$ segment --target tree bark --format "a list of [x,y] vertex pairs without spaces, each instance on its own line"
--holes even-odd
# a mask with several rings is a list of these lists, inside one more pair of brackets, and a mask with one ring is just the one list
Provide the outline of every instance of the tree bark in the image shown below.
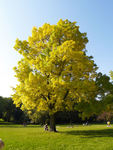
[[56,132],[56,128],[55,119],[54,113],[53,115],[50,115],[50,131]]

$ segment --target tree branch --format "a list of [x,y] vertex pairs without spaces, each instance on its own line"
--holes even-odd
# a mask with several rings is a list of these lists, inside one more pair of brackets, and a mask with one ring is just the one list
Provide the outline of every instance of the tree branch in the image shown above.
[[67,90],[64,96],[63,100],[65,100],[68,95],[69,91],[70,90]]
[[48,94],[48,98],[50,101],[50,91]]
[[41,95],[47,102],[47,98],[42,94]]

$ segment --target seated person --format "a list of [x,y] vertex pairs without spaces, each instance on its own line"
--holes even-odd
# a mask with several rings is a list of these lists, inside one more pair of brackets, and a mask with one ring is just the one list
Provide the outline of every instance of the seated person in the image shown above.
[[48,125],[46,124],[44,128],[46,132],[47,130],[48,132]]
[[0,139],[0,150],[2,150],[4,146],[4,142]]

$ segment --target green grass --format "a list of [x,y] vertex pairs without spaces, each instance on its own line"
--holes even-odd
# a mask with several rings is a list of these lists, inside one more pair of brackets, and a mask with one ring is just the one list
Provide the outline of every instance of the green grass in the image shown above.
[[24,127],[20,125],[0,125],[0,138],[2,138],[5,143],[5,147],[4,150],[113,150],[113,127],[109,127],[109,128],[105,125],[100,125],[82,126],[80,125],[76,126],[76,124],[73,128],[69,128],[66,126],[57,126],[57,130],[60,132],[55,133],[49,132],[45,132],[44,129],[39,126],[30,126]]

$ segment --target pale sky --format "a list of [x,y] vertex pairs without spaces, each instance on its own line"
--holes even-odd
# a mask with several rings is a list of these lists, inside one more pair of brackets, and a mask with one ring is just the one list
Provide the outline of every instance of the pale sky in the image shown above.
[[22,40],[26,40],[31,33],[32,27],[37,25],[37,27],[41,26],[46,22],[52,24],[56,24],[59,19],[68,19],[71,21],[77,21],[77,25],[80,25],[80,32],[87,32],[87,34],[89,41],[87,45],[88,55],[93,55],[95,62],[99,68],[102,73],[109,75],[109,71],[113,69],[113,12],[113,0],[0,0],[0,96],[9,97],[12,93],[11,87],[16,85],[16,80],[14,77],[14,72],[12,68],[17,65],[18,60],[19,62],[20,56],[13,48],[16,37]]

